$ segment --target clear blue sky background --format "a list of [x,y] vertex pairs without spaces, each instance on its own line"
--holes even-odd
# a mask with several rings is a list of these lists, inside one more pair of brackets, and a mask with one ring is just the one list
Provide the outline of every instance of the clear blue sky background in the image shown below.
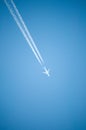
[[86,1],[84,0],[14,0],[14,1],[20,12],[33,38],[43,57],[48,68],[50,68],[51,74],[49,78],[46,75],[42,74],[42,69],[20,31],[5,5],[3,0],[0,0],[0,130],[86,130]]

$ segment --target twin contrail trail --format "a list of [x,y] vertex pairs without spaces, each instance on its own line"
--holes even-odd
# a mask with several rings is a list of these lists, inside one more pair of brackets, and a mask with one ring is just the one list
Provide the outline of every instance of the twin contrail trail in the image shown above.
[[4,0],[5,3],[7,7],[15,21],[23,35],[29,45],[33,52],[36,58],[40,64],[43,68],[45,72],[44,73],[49,76],[49,72],[46,68],[44,61],[40,53],[33,40],[24,22],[15,4],[13,1],[14,0],[10,0],[8,3],[8,0]]

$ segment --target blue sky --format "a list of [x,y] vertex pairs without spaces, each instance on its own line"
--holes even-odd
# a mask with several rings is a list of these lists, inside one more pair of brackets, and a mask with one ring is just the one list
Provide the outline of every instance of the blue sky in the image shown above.
[[18,0],[14,0],[14,1],[28,28],[47,66],[50,70],[51,75],[49,78],[41,72],[43,71],[40,65],[36,59],[32,51],[25,40],[23,36],[9,12],[5,5],[3,0],[0,0],[0,130],[62,130],[86,130],[86,4],[85,0],[39,0],[24,0],[20,1]]

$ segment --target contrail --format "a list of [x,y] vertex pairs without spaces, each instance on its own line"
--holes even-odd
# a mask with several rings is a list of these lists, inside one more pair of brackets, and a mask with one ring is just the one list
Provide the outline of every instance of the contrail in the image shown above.
[[46,73],[49,77],[49,74],[48,69],[47,71],[45,64],[44,66],[44,61],[40,53],[33,40],[24,22],[16,6],[13,1],[14,0],[9,1],[12,2],[10,4],[6,1],[8,0],[4,0],[5,3],[7,7],[10,12],[16,23],[23,35],[29,45],[33,52],[35,56],[38,61],[42,66],[45,72],[45,75]]
[[40,60],[39,56],[35,50],[33,46],[33,43],[32,45],[28,37],[27,38],[27,34],[26,34],[24,29],[23,28],[20,21],[19,22],[17,15],[14,13],[15,9],[14,12],[11,5],[10,7],[10,4],[6,1],[8,0],[4,0],[6,5],[14,19],[22,33],[25,38],[27,42],[31,48],[39,63],[42,65],[44,63]]
[[17,14],[19,19],[20,19],[20,21],[22,24],[24,28],[26,33],[27,33],[28,37],[32,44],[34,48],[40,59],[43,64],[44,62],[44,61],[41,55],[34,42],[25,24],[16,6],[13,1],[14,0],[11,0],[11,2]]
[[11,8],[9,4],[8,4],[6,0],[4,0],[6,5],[8,8],[10,12],[18,26],[21,31],[27,42],[30,46],[38,61],[42,66],[42,64],[38,56],[30,42],[28,38],[21,25],[18,19],[14,13],[14,12]]

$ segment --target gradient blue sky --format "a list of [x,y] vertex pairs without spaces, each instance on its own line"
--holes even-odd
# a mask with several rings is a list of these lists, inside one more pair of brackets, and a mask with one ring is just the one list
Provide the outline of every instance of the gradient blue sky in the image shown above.
[[0,0],[0,130],[86,130],[86,1],[84,0],[14,0],[14,1],[20,12],[31,34],[45,61],[48,68],[50,68],[51,74],[49,78],[46,75],[42,74],[42,69],[20,31],[4,3],[3,0]]

